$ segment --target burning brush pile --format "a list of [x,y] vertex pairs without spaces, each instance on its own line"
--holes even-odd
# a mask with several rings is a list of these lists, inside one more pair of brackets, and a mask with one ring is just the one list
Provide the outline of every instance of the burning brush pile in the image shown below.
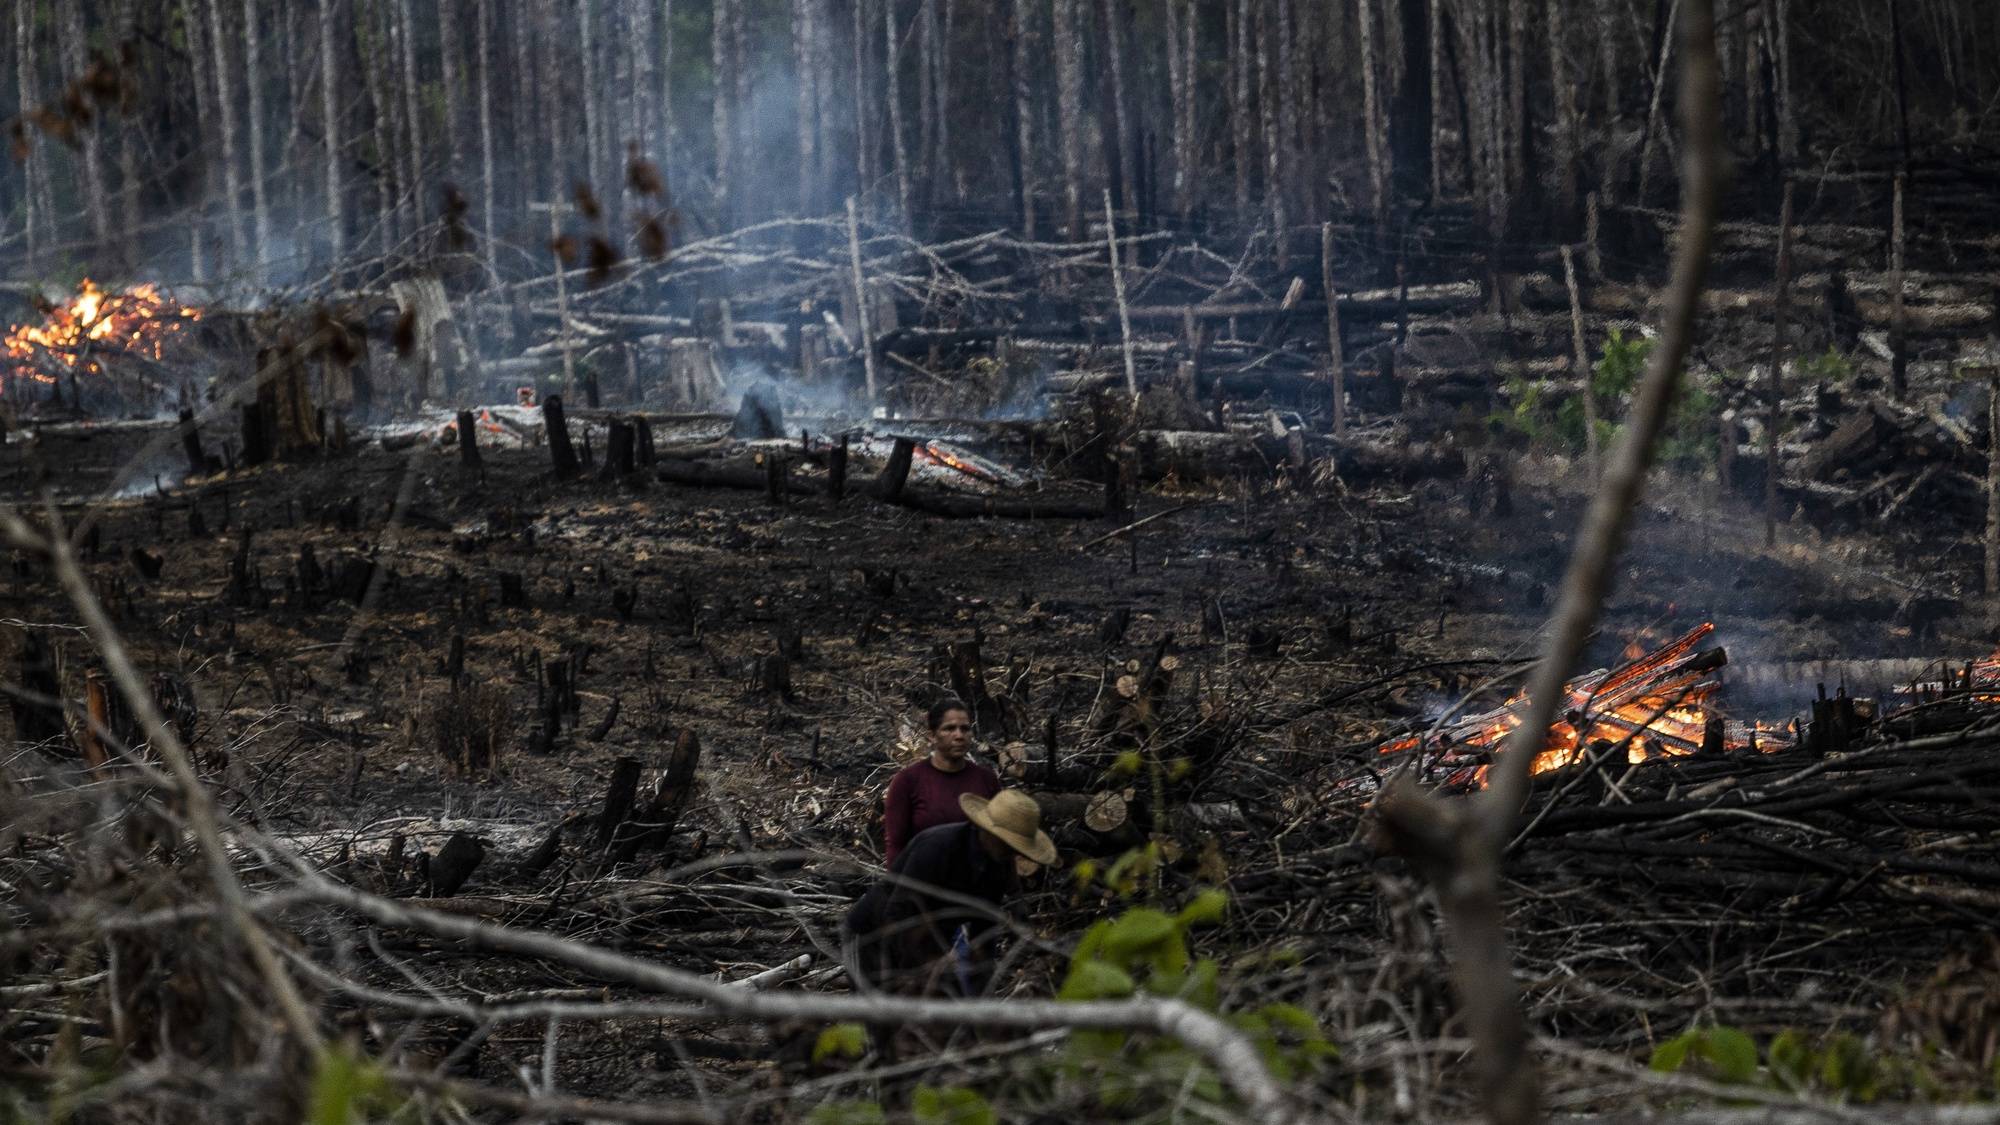
[[[166,358],[168,344],[184,333],[188,325],[201,319],[201,309],[169,299],[155,285],[143,284],[120,291],[108,289],[86,278],[73,298],[61,304],[37,301],[43,318],[40,323],[16,325],[0,337],[0,396],[18,404],[47,396],[45,389],[69,382],[73,401],[82,396],[80,376],[110,376],[115,368],[119,378],[143,378],[143,371]],[[119,392],[114,379],[92,384],[92,388]]]
[[[1705,622],[1671,642],[1651,651],[1628,651],[1627,663],[1581,676],[1566,685],[1561,720],[1552,727],[1531,769],[1536,776],[1577,764],[1588,750],[1590,759],[1621,761],[1633,766],[1667,758],[1776,750],[1791,739],[1756,722],[1731,721],[1713,707],[1722,683],[1717,674],[1727,663],[1727,651],[1720,646],[1704,647],[1716,628]],[[1516,694],[1495,710],[1469,715],[1448,714],[1424,732],[1392,740],[1380,748],[1382,754],[1424,753],[1426,773],[1444,771],[1439,780],[1450,789],[1484,785],[1491,754],[1521,725],[1529,708],[1526,694]]]

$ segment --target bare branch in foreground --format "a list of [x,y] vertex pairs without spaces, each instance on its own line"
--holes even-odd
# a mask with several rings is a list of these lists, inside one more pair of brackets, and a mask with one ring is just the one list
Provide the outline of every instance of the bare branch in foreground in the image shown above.
[[1549,643],[1528,684],[1529,710],[1494,761],[1486,790],[1471,809],[1452,809],[1408,786],[1384,795],[1381,810],[1388,835],[1435,885],[1449,922],[1454,982],[1468,1030],[1476,1041],[1486,1114],[1496,1125],[1526,1125],[1541,1118],[1538,1076],[1529,1053],[1528,1029],[1514,982],[1498,889],[1499,863],[1526,792],[1532,762],[1546,740],[1566,679],[1597,623],[1601,603],[1680,379],[1707,270],[1720,186],[1719,78],[1715,50],[1713,0],[1685,0],[1680,31],[1683,44],[1681,108],[1686,136],[1683,213],[1668,312],[1618,445],[1589,510],[1551,620]]
[[1115,1001],[1065,1002],[1050,1000],[921,1000],[891,996],[847,996],[755,991],[544,933],[511,929],[475,920],[414,908],[312,875],[305,876],[300,890],[312,899],[348,910],[384,925],[409,928],[487,948],[562,962],[598,977],[699,1001],[707,1018],[759,1021],[805,1021],[962,1026],[1025,1029],[1061,1028],[1144,1031],[1174,1037],[1203,1056],[1246,1102],[1255,1120],[1280,1124],[1297,1119],[1290,1100],[1266,1067],[1255,1045],[1223,1020],[1177,999],[1141,997]]

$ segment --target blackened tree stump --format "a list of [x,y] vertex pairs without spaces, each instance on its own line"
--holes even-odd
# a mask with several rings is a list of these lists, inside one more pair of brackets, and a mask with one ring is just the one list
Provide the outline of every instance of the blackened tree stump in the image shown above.
[[551,454],[553,472],[558,479],[568,479],[577,475],[581,468],[567,428],[561,396],[551,395],[543,400],[543,411]]

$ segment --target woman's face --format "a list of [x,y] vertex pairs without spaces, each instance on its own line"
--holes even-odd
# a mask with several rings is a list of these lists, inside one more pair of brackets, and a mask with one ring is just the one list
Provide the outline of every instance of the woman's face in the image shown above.
[[955,766],[965,763],[971,744],[971,720],[968,712],[961,709],[954,709],[945,713],[936,729],[931,732],[933,743],[933,753],[945,763]]

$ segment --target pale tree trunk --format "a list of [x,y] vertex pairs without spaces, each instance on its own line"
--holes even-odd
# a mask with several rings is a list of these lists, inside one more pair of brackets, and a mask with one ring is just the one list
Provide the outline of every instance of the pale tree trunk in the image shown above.
[[1230,50],[1227,55],[1230,90],[1229,103],[1234,171],[1235,203],[1239,215],[1248,215],[1250,211],[1250,176],[1254,155],[1251,98],[1249,41],[1250,29],[1250,0],[1224,0]]
[[464,171],[462,160],[462,74],[461,13],[458,0],[437,0],[437,19],[443,102],[443,142],[446,180],[462,185]]
[[965,193],[963,164],[953,159],[955,152],[952,146],[951,135],[952,112],[950,79],[956,30],[956,0],[942,0],[942,49],[936,54],[935,93],[938,110],[937,130],[938,168],[944,169],[954,198],[962,199]]
[[536,9],[537,83],[540,88],[538,97],[543,141],[547,147],[544,201],[554,204],[562,200],[570,185],[569,146],[570,128],[564,117],[565,100],[562,96],[561,71],[558,64],[557,44],[564,41],[557,0],[539,0]]
[[581,58],[582,92],[580,99],[584,122],[584,180],[590,183],[602,206],[611,208],[617,195],[614,184],[605,183],[605,163],[603,130],[604,88],[601,80],[594,0],[578,0],[576,7],[578,26],[578,45]]
[[1272,31],[1266,14],[1271,4],[1258,4],[1251,27],[1252,48],[1257,74],[1259,125],[1265,159],[1264,180],[1266,215],[1272,224],[1272,235],[1280,257],[1279,268],[1284,269],[1282,242],[1285,222],[1281,170],[1282,157],[1277,105],[1280,99],[1270,45]]
[[[208,275],[206,245],[209,207],[219,173],[213,155],[213,126],[217,119],[213,106],[215,98],[211,77],[205,71],[210,57],[203,34],[204,21],[196,0],[186,0],[181,9],[182,22],[188,39],[187,48],[196,106],[198,143],[204,167],[199,196],[194,205],[192,219],[189,224],[191,277],[198,283],[206,282]],[[32,5],[32,0],[19,0],[25,8]],[[30,68],[23,66],[23,76],[32,74]]]
[[1360,43],[1365,141],[1371,192],[1372,211],[1379,238],[1387,230],[1389,204],[1384,132],[1378,76],[1378,51],[1376,40],[1375,0],[1357,0],[1357,36]]
[[522,206],[535,199],[550,197],[542,186],[544,178],[552,171],[539,156],[545,149],[539,133],[544,117],[541,107],[541,84],[536,69],[539,53],[535,48],[533,5],[523,0],[498,5],[498,12],[507,18],[512,64],[509,104],[510,135],[508,149],[510,165],[516,169],[520,196],[513,205]]
[[339,66],[340,54],[336,33],[338,0],[319,0],[319,47],[321,70],[321,124],[324,141],[326,218],[329,226],[329,243],[332,267],[337,270],[346,253],[341,121],[340,96],[342,85]]
[[409,183],[407,192],[412,232],[421,231],[425,224],[423,164],[425,152],[421,121],[422,107],[416,51],[414,40],[416,28],[413,20],[410,0],[397,0],[396,8],[397,38],[400,50],[402,90],[407,120],[406,135],[409,157]]
[[822,96],[817,61],[818,0],[792,0],[792,23],[795,64],[798,76],[796,97],[798,181],[798,209],[803,216],[817,211],[819,194],[815,173],[818,166],[818,107]]
[[[48,236],[45,229],[50,217],[36,184],[46,157],[38,138],[31,137],[23,160],[24,208],[27,264],[31,272],[38,269],[42,240]],[[36,8],[36,0],[15,0],[17,96],[23,114],[38,102],[32,18]]]
[[890,147],[896,190],[897,224],[905,230],[910,226],[911,198],[910,171],[904,128],[901,93],[900,38],[895,0],[883,0],[884,78]]
[[[119,195],[121,244],[123,248],[123,263],[130,269],[141,223],[138,162],[138,148],[135,137],[135,125],[130,121],[122,121],[119,128]],[[118,0],[118,36],[120,42],[132,41],[137,35],[136,0]]]
[[713,81],[712,125],[715,156],[715,204],[720,221],[726,227],[731,225],[731,188],[736,172],[732,104],[734,87],[730,75],[734,60],[730,42],[732,23],[728,9],[741,0],[713,0],[711,16],[711,54]]
[[255,243],[252,264],[254,278],[260,285],[265,277],[265,267],[269,257],[271,238],[270,210],[265,177],[264,140],[266,114],[264,101],[261,33],[257,24],[257,0],[243,0],[243,38],[246,73],[248,153]]
[[476,0],[476,65],[478,76],[478,105],[481,160],[482,200],[482,248],[489,284],[497,285],[499,281],[495,232],[495,167],[492,111],[493,63],[492,38],[493,0]]
[[1562,222],[1566,224],[1573,218],[1577,204],[1579,185],[1576,165],[1579,149],[1579,116],[1575,82],[1572,78],[1567,56],[1567,40],[1562,3],[1546,3],[1549,72],[1556,101],[1555,149],[1552,157],[1558,178],[1557,209]]
[[1294,0],[1276,0],[1277,102],[1275,120],[1277,141],[1269,158],[1274,227],[1280,239],[1280,254],[1284,254],[1284,239],[1289,220],[1289,195],[1291,186],[1297,179],[1294,169],[1281,166],[1280,159],[1299,153],[1302,146],[1296,129],[1299,81],[1294,62],[1296,50]]
[[1171,140],[1173,206],[1177,214],[1185,216],[1187,210],[1186,195],[1189,178],[1189,164],[1182,108],[1189,89],[1188,71],[1183,65],[1182,47],[1183,0],[1166,0],[1163,13],[1167,40],[1165,52],[1169,81],[1169,117]]
[[1054,45],[1058,91],[1058,120],[1064,181],[1065,232],[1072,241],[1082,241],[1085,234],[1083,195],[1084,155],[1082,109],[1083,84],[1081,32],[1078,15],[1078,0],[1054,0]]
[[[392,42],[386,19],[379,4],[356,3],[355,24],[369,23],[373,50],[365,48],[358,53],[364,85],[369,98],[376,152],[392,155],[396,150],[395,117],[384,72],[388,68],[384,58]],[[386,258],[397,242],[397,190],[400,177],[399,162],[386,155],[376,163],[378,250]]]
[[224,217],[228,227],[230,247],[234,257],[233,265],[239,268],[249,260],[240,214],[241,183],[235,148],[236,126],[235,119],[236,95],[229,62],[231,41],[220,0],[208,0],[209,28],[208,40],[211,46],[214,60],[224,191]]
[[[77,140],[80,149],[85,208],[91,231],[94,252],[108,247],[110,237],[110,218],[102,156],[100,123],[109,119],[100,115],[92,124],[79,130]],[[81,78],[88,66],[86,50],[87,39],[82,0],[66,0],[55,7],[64,15],[63,54],[67,81],[74,83]]]
[[649,158],[665,155],[656,133],[658,115],[655,57],[657,38],[653,0],[628,0],[631,25],[631,122],[626,139],[637,144],[640,154]]
[[1138,144],[1127,82],[1124,25],[1124,0],[1102,0],[1101,11],[1104,28],[1111,98],[1111,122],[1115,127],[1116,139],[1112,162],[1107,165],[1108,170],[1115,167],[1121,188],[1120,205],[1129,210],[1137,209],[1137,151]]
[[922,179],[918,186],[921,203],[927,208],[934,196],[934,186],[939,170],[944,167],[939,158],[942,154],[936,149],[937,119],[941,111],[934,101],[935,88],[934,77],[938,49],[936,23],[933,0],[917,0],[916,31],[918,57],[916,66],[917,90],[918,142],[916,150],[917,167],[921,169]]
[[1506,0],[1507,46],[1506,52],[1507,104],[1506,128],[1507,186],[1510,201],[1516,200],[1529,188],[1527,158],[1529,131],[1529,106],[1527,96],[1528,21],[1527,0]]
[[1799,134],[1792,94],[1792,73],[1790,24],[1791,0],[1769,0],[1774,6],[1773,13],[1775,49],[1775,68],[1779,155],[1780,161],[1789,169],[1798,159]]
[[1426,37],[1429,56],[1429,84],[1431,119],[1427,137],[1430,171],[1429,184],[1430,198],[1433,205],[1442,204],[1445,155],[1442,142],[1443,130],[1438,127],[1437,118],[1444,112],[1443,81],[1445,63],[1443,14],[1441,9],[1444,0],[1428,0]]
[[1031,239],[1036,236],[1035,194],[1036,190],[1034,130],[1035,109],[1029,72],[1030,61],[1035,57],[1031,42],[1033,31],[1032,0],[1012,0],[1010,30],[1010,56],[1013,111],[1019,182],[1020,216],[1024,236]]
[[1601,74],[1600,81],[1604,93],[1603,120],[1599,131],[1602,135],[1603,153],[1600,163],[1599,205],[1609,207],[1614,200],[1617,180],[1619,143],[1618,133],[1621,117],[1619,57],[1617,48],[1616,7],[1619,0],[1599,0],[1596,9],[1597,21],[1594,36],[1599,46]]
[[870,110],[869,47],[872,18],[871,0],[853,0],[853,29],[851,37],[853,94],[852,99],[856,139],[856,195],[865,198],[876,177],[876,152]]
[[658,113],[660,122],[663,158],[671,158],[677,146],[678,134],[674,111],[673,80],[675,55],[674,0],[661,0],[658,20],[661,56],[660,60]]

